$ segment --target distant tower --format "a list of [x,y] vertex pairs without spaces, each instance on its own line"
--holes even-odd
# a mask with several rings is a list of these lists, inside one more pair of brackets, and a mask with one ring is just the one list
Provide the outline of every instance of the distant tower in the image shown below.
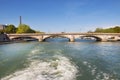
[[22,23],[22,17],[20,15],[20,26]]

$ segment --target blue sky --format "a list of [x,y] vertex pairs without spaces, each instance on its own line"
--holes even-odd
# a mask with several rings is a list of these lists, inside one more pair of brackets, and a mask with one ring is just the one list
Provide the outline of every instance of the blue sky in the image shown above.
[[62,31],[69,32],[86,32],[90,30],[96,30],[94,29],[98,27],[103,28],[110,27],[120,25],[120,0],[0,0],[0,24],[13,24],[16,26],[20,25],[19,24],[19,16],[22,16],[22,23],[27,24],[32,28],[36,30],[47,32],[64,32]]

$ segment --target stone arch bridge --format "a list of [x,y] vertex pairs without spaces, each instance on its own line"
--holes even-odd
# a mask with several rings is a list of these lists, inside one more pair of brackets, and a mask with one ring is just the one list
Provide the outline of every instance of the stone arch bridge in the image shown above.
[[111,41],[109,40],[114,41],[120,40],[120,33],[51,33],[47,34],[49,33],[44,34],[32,33],[33,34],[29,33],[25,33],[27,34],[7,34],[10,40],[21,37],[29,37],[37,39],[41,42],[44,41],[49,38],[60,37],[68,38],[70,42],[74,42],[75,40],[75,39],[83,37],[92,37],[96,39],[96,41]]

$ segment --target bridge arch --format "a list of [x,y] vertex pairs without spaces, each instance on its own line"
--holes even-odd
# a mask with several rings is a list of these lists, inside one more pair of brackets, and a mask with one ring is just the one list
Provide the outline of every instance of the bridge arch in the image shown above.
[[51,36],[44,37],[42,41],[45,41],[50,38],[56,38],[57,36],[57,38],[61,37],[62,38],[67,38],[70,42],[70,38],[68,36],[62,35],[49,35]]
[[20,40],[29,41],[32,40],[30,41],[35,40],[39,41],[39,38],[32,36],[18,36],[10,38],[12,40]]
[[96,41],[102,41],[102,38],[98,36],[92,35],[83,35],[85,36],[81,36],[81,38],[84,37],[91,37],[96,39]]

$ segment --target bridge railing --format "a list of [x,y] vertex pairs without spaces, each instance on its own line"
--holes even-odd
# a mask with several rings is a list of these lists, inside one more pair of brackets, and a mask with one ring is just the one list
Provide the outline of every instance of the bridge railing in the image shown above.
[[120,33],[24,33],[22,34],[6,34],[10,36],[14,36],[18,35],[17,36],[22,35],[26,36],[24,35],[28,36],[26,35],[32,35],[30,36],[34,35],[38,36],[36,35],[120,35]]

